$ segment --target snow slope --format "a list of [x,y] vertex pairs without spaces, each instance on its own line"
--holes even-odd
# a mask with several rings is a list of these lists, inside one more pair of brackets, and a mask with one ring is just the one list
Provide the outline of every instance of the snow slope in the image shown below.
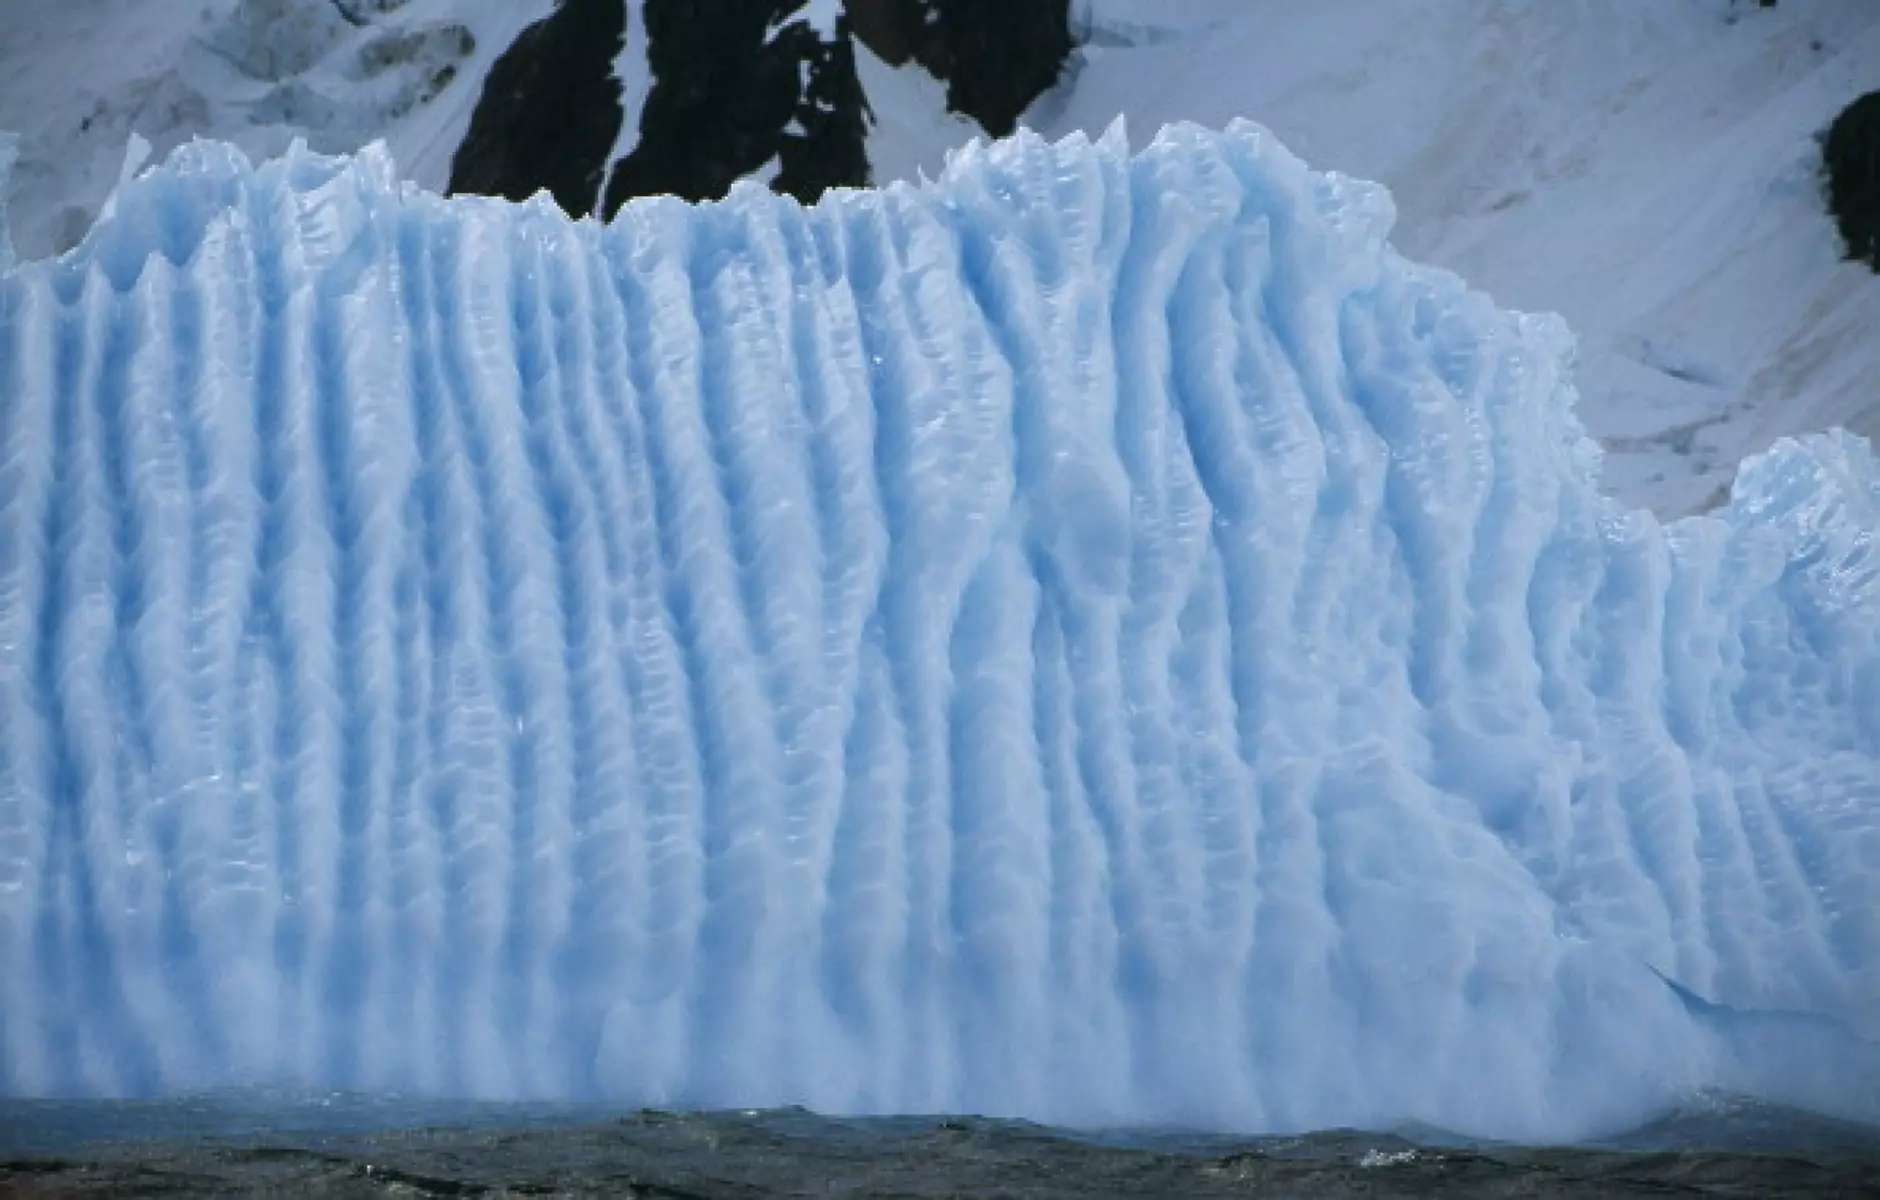
[[613,62],[613,76],[620,90],[621,119],[614,143],[607,154],[607,163],[593,209],[594,214],[604,215],[603,205],[613,171],[638,145],[647,100],[655,84],[650,59],[643,0],[624,0],[624,30],[621,47]]
[[1400,208],[1399,240],[1409,254],[1453,269],[1515,309],[1561,312],[1580,339],[1581,418],[1609,447],[1607,485],[1624,500],[1675,514],[1718,502],[1739,460],[1785,434],[1843,424],[1868,435],[1880,432],[1880,279],[1840,259],[1837,238],[1816,194],[1817,136],[1845,103],[1880,85],[1880,5],[1870,0],[1785,0],[1773,10],[1729,0],[1332,0],[1306,5],[1287,0],[1077,0],[1075,22],[1091,39],[1058,91],[1039,100],[1027,121],[1052,137],[1077,129],[1094,135],[1125,113],[1136,137],[1149,138],[1165,121],[1259,119],[1314,164],[1386,183]]
[[1519,317],[1385,247],[1390,204],[1376,187],[1310,172],[1255,127],[1175,128],[1133,161],[1121,143],[1019,141],[962,157],[935,187],[834,194],[811,212],[750,185],[721,205],[637,202],[609,228],[534,206],[399,191],[385,158],[246,160],[204,143],[134,183],[75,253],[0,277],[0,1086],[12,1093],[138,1093],[235,1082],[680,1104],[988,1114],[1277,1129],[1421,1121],[1473,1133],[1553,1140],[1636,1123],[1707,1087],[1880,1120],[1880,469],[1864,442],[1823,435],[1756,459],[1718,516],[1664,524],[1598,494],[1555,319]]
[[20,162],[12,184],[13,237],[20,254],[34,256],[67,249],[83,235],[119,177],[131,135],[141,136],[160,155],[195,136],[227,141],[258,157],[282,153],[296,136],[325,152],[353,151],[378,138],[387,141],[404,177],[441,191],[489,66],[521,30],[550,10],[553,0],[157,0],[7,0],[0,42],[0,129],[21,135]]
[[873,177],[877,184],[937,177],[944,169],[948,155],[984,134],[972,119],[946,111],[946,86],[913,60],[896,67],[884,62],[859,40],[854,51],[858,78],[870,105],[866,150]]

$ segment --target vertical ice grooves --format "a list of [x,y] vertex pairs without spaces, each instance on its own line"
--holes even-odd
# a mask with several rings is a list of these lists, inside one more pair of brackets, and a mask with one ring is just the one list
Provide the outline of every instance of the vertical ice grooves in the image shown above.
[[448,941],[455,1028],[447,1026],[444,1051],[463,1056],[451,1088],[515,1088],[514,1064],[499,1048],[514,1041],[502,1027],[505,992],[501,958],[515,883],[517,752],[514,666],[507,661],[510,582],[501,568],[510,497],[492,471],[488,435],[479,422],[487,391],[507,396],[516,383],[489,341],[504,338],[508,288],[494,269],[507,266],[503,235],[470,212],[450,229],[437,261],[445,400],[462,511],[448,528],[458,560],[444,586],[468,592],[455,618],[449,655],[455,660],[447,703],[461,723],[451,731],[448,751],[463,774],[441,788],[451,832],[457,931]]
[[428,232],[411,214],[398,214],[391,226],[396,250],[389,266],[398,285],[398,302],[408,358],[404,373],[410,391],[411,481],[404,507],[403,537],[405,558],[399,586],[400,612],[395,664],[406,698],[399,715],[398,755],[392,788],[400,867],[393,890],[391,990],[406,1003],[403,1019],[392,1018],[383,1036],[411,1048],[410,1077],[417,1087],[439,1091],[445,1084],[432,1032],[444,1022],[440,1006],[440,952],[447,927],[450,902],[441,861],[447,832],[436,805],[440,766],[433,761],[442,749],[441,698],[448,694],[447,587],[442,566],[448,479],[442,458],[442,396],[432,327],[436,301]]
[[[563,364],[544,316],[545,253],[552,251],[560,222],[552,222],[546,236],[520,238],[511,275],[511,307],[523,387],[520,408],[523,425],[511,450],[522,460],[511,464],[512,489],[530,500],[526,526],[511,534],[517,547],[542,552],[517,569],[517,590],[530,601],[518,614],[517,626],[531,641],[516,657],[533,666],[516,714],[529,751],[517,785],[519,810],[528,818],[526,839],[519,839],[522,868],[513,890],[508,971],[518,992],[516,1037],[525,1047],[531,1064],[552,1062],[553,996],[545,986],[548,967],[565,934],[568,829],[573,775],[567,676],[569,599],[562,585],[571,569],[569,543],[560,535],[570,502],[546,442],[546,428],[558,399]],[[548,1070],[539,1069],[520,1086],[533,1093],[562,1089]]]
[[42,605],[35,592],[44,586],[41,508],[47,501],[46,473],[51,461],[47,406],[29,403],[28,396],[44,396],[50,389],[27,353],[42,297],[0,276],[0,703],[10,718],[0,730],[0,848],[0,1001],[0,1063],[25,1072],[48,1072],[47,1047],[36,1045],[29,1032],[43,1021],[38,992],[24,981],[36,974],[33,901],[41,889],[48,856],[51,817],[47,791],[34,777],[34,734],[44,735],[29,687],[30,622]]
[[1872,550],[1880,477],[1867,450],[1839,437],[1777,449],[1717,517],[1664,529],[1597,496],[1553,323],[1510,315],[1384,246],[1387,203],[1367,185],[1310,174],[1255,128],[1175,130],[1132,159],[1120,138],[971,149],[932,187],[834,195],[812,211],[747,188],[719,207],[650,200],[603,228],[535,207],[397,193],[383,162],[295,155],[260,168],[204,146],[123,190],[113,220],[72,257],[0,275],[0,1088],[123,1093],[238,1082],[835,1109],[998,1111],[1051,1119],[1284,1127],[1414,1119],[1504,1136],[1569,1136],[1637,1115],[1693,1086],[1755,1087],[1872,1117],[1880,1024],[1880,605]]
[[170,481],[178,496],[180,537],[187,548],[173,619],[165,624],[175,632],[170,648],[175,658],[161,702],[174,705],[189,764],[183,794],[203,799],[182,817],[179,864],[170,877],[171,896],[166,907],[166,953],[186,959],[175,986],[186,995],[204,1049],[198,1061],[227,1062],[233,1054],[219,981],[202,973],[203,958],[187,953],[200,937],[238,941],[241,936],[218,911],[218,893],[241,880],[228,864],[244,856],[234,833],[229,793],[220,789],[202,796],[202,781],[217,782],[225,765],[214,735],[215,657],[209,649],[214,612],[209,581],[214,548],[210,524],[210,457],[202,405],[204,363],[209,357],[198,283],[193,266],[165,271],[169,285],[160,292],[168,309],[168,368],[149,382],[151,390],[168,405],[159,418],[169,425],[168,448],[176,461]]
[[[309,369],[315,414],[321,527],[331,543],[333,688],[340,713],[336,738],[338,815],[332,899],[334,927],[325,962],[318,968],[325,991],[318,1003],[340,1028],[358,1029],[372,962],[376,927],[365,919],[370,881],[384,876],[383,864],[372,861],[375,799],[371,740],[373,728],[386,720],[385,704],[367,674],[377,668],[382,647],[366,645],[361,627],[372,611],[385,612],[387,604],[369,604],[370,547],[366,507],[374,503],[371,477],[351,443],[354,424],[362,419],[346,358],[373,345],[350,335],[351,314],[345,311],[354,283],[347,268],[355,252],[350,247],[315,280]],[[354,1036],[323,1051],[342,1086],[357,1086],[359,1045]],[[371,236],[362,228],[353,235],[362,240]]]
[[[794,401],[779,378],[770,321],[738,319],[757,310],[742,240],[745,221],[732,228],[729,207],[692,233],[685,260],[698,327],[682,334],[697,358],[700,427],[674,445],[675,458],[697,465],[702,510],[684,519],[698,532],[719,535],[708,556],[699,554],[691,601],[708,616],[699,628],[703,687],[711,693],[703,751],[723,764],[706,813],[706,916],[699,929],[700,972],[694,1003],[694,1056],[702,1061],[742,1055],[751,1041],[774,1041],[765,1025],[777,1015],[757,997],[778,994],[777,960],[753,953],[745,967],[751,986],[741,986],[715,968],[731,960],[724,948],[746,938],[763,945],[779,937],[783,907],[795,898],[782,891],[789,848],[780,827],[778,806],[788,785],[779,758],[782,708],[776,686],[778,648],[769,606],[790,599],[776,573],[775,547],[765,528],[789,501],[766,488],[788,478],[792,465],[784,429],[750,429]],[[748,438],[763,437],[764,470],[759,473]],[[770,390],[769,404],[750,403]]]
[[692,987],[696,924],[704,888],[700,797],[705,787],[694,698],[691,692],[691,631],[672,599],[674,559],[670,543],[674,521],[657,418],[657,397],[667,391],[669,376],[653,326],[655,296],[672,294],[673,278],[660,241],[671,217],[663,203],[636,207],[607,234],[609,274],[622,312],[630,389],[615,401],[626,478],[634,490],[628,528],[634,550],[634,630],[622,656],[643,740],[635,744],[642,764],[647,857],[643,890],[632,896],[641,902],[645,947],[622,990],[645,1005],[640,1012],[624,1000],[611,1011],[602,1034],[603,1068],[645,1080],[648,1094],[668,1099],[682,1083],[687,1036],[683,1001]]
[[111,548],[101,556],[100,571],[108,580],[110,641],[87,665],[91,669],[73,690],[85,724],[122,730],[117,755],[111,755],[93,727],[77,735],[88,743],[84,757],[98,764],[91,783],[106,797],[109,813],[84,831],[93,845],[123,845],[125,870],[101,878],[92,888],[98,922],[109,922],[105,914],[124,911],[124,920],[112,924],[110,960],[99,963],[99,986],[117,990],[130,1029],[152,1028],[144,1011],[163,989],[144,957],[157,936],[162,905],[160,873],[167,856],[161,855],[153,826],[168,822],[163,793],[168,781],[158,774],[152,715],[143,684],[144,672],[136,647],[154,584],[140,555],[152,513],[143,496],[133,497],[127,477],[134,461],[127,418],[130,360],[140,340],[141,294],[109,291],[101,272],[87,281],[88,334],[99,344],[95,370],[85,382],[99,483],[91,511],[102,526],[99,539]]

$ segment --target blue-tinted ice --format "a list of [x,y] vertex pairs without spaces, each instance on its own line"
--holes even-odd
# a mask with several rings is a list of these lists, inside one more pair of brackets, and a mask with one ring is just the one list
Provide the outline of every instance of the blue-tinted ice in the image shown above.
[[0,1091],[132,1095],[229,1084],[899,1112],[962,1110],[1074,1123],[1169,1122],[1259,1130],[1417,1121],[1488,1136],[1568,1137],[1629,1123],[1708,1086],[1862,1118],[1880,1106],[1880,470],[1865,443],[1837,434],[1784,445],[1748,465],[1729,508],[1667,527],[1598,495],[1596,452],[1573,420],[1567,334],[1394,255],[1381,189],[1311,171],[1245,124],[1219,135],[1177,127],[1132,160],[1121,138],[974,149],[931,187],[833,195],[812,211],[750,187],[717,206],[638,202],[609,229],[530,206],[401,191],[382,155],[248,164],[229,148],[197,143],[130,185],[80,249],[0,279]]

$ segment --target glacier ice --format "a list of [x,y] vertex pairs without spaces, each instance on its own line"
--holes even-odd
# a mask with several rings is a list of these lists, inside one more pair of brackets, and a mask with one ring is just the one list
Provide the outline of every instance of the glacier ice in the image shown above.
[[0,282],[0,1091],[133,1095],[241,1083],[855,1111],[966,1110],[1067,1122],[1169,1122],[1264,1130],[1419,1121],[1490,1135],[1573,1138],[1717,1087],[1872,1119],[1880,1103],[1880,472],[1866,444],[1839,433],[1784,444],[1746,466],[1728,508],[1665,526],[1596,492],[1596,451],[1573,420],[1568,334],[1395,255],[1381,189],[1308,170],[1257,127],[1174,128],[1133,158],[1120,137],[971,148],[936,183],[794,203],[747,186],[719,205],[636,202],[610,226],[566,220],[546,204],[438,198],[399,186],[382,154],[248,161],[200,142],[122,187],[111,215],[65,258],[17,264]]

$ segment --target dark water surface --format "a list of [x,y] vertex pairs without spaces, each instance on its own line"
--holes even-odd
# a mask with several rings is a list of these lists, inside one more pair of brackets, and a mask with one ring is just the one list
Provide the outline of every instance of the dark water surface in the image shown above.
[[630,1196],[680,1198],[787,1196],[925,1197],[1282,1196],[1801,1196],[1880,1197],[1880,1130],[1720,1097],[1597,1146],[1560,1148],[1484,1144],[1425,1130],[1386,1134],[1333,1131],[1297,1137],[1246,1138],[1171,1132],[1072,1132],[1012,1121],[947,1117],[829,1118],[797,1110],[698,1113],[620,1112],[596,1106],[451,1104],[386,1097],[238,1093],[160,1102],[0,1101],[0,1196]]

